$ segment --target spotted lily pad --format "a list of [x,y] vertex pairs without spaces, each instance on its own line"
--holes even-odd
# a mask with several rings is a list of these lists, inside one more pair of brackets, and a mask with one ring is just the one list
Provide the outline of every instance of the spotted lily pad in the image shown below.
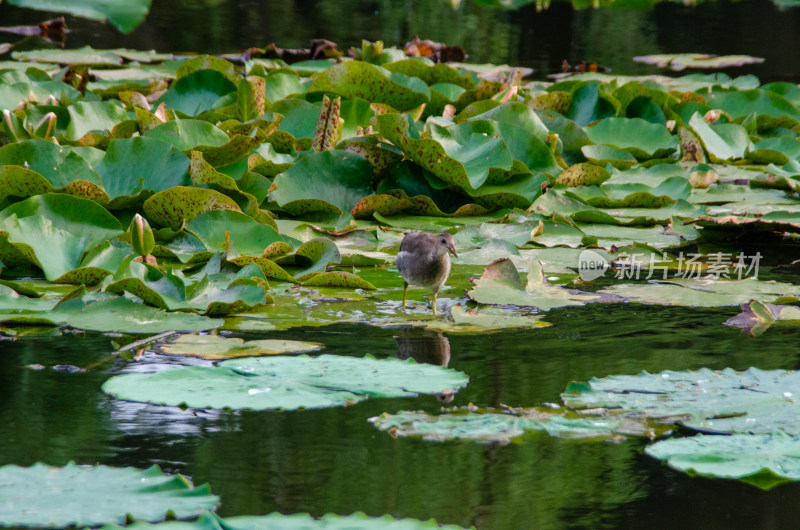
[[[256,410],[276,409],[321,408],[346,405],[372,397],[413,397],[420,393],[430,394],[456,390],[467,383],[468,379],[463,373],[441,367],[394,359],[357,358],[328,355],[313,357],[303,355],[295,357],[263,357],[225,361],[214,367],[183,367],[152,373],[133,373],[114,376],[103,384],[103,391],[120,399],[166,405],[184,405],[195,408],[251,409]],[[196,390],[200,385],[205,389],[200,394]]]
[[218,506],[219,498],[211,494],[208,485],[194,487],[189,480],[180,475],[166,475],[155,465],[145,470],[99,466],[78,466],[72,463],[60,468],[38,463],[28,468],[11,465],[0,467],[0,525],[9,526],[64,527],[68,526],[93,527],[108,523],[122,524],[131,519],[154,522],[164,520],[169,515],[179,518],[188,518]]

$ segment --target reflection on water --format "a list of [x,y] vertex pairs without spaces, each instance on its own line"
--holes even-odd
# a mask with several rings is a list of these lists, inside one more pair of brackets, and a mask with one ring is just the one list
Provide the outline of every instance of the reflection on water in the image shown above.
[[438,332],[425,331],[422,335],[414,335],[414,330],[409,329],[404,336],[395,336],[394,338],[397,343],[397,358],[404,360],[412,358],[419,363],[425,363],[447,367],[450,360],[450,344],[448,339],[442,333]]

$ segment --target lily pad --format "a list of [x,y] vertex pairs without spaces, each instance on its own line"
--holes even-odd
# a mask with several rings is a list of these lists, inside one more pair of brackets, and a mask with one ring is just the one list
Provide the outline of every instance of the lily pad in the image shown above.
[[[379,360],[371,357],[360,358],[325,355],[313,358],[303,355],[295,357],[264,357],[225,361],[214,367],[184,367],[146,374],[136,373],[114,376],[103,384],[103,391],[120,399],[175,406],[182,405],[194,408],[215,408],[265,410],[270,409],[294,410],[300,408],[323,408],[347,405],[372,397],[413,397],[420,393],[437,393],[456,390],[467,383],[468,379],[463,373],[441,367],[394,359]],[[201,394],[196,391],[199,385],[205,389]]]
[[171,342],[157,345],[157,351],[165,354],[190,356],[208,359],[225,359],[266,355],[305,353],[321,349],[323,344],[318,343],[271,339],[246,341],[239,338],[227,338],[216,335],[197,335],[187,334],[181,335]]
[[123,524],[130,518],[153,522],[164,520],[169,515],[180,518],[187,518],[217,507],[220,498],[211,494],[208,485],[196,487],[182,475],[166,475],[155,465],[145,470],[99,466],[78,466],[72,463],[59,468],[38,463],[28,468],[11,465],[0,467],[0,488],[4,491],[0,503],[0,524],[12,526],[92,527],[108,523]]
[[771,434],[753,435],[736,434],[729,436],[705,436],[701,434],[693,437],[663,440],[645,448],[645,452],[650,456],[667,462],[669,466],[693,476],[715,478],[736,479],[764,490],[769,490],[783,483],[800,481],[800,438],[780,432]]
[[628,414],[642,414],[652,418],[669,418],[691,429],[703,432],[767,434],[780,430],[792,435],[800,434],[800,429],[795,420],[800,409],[800,405],[793,398],[800,390],[800,373],[786,370],[760,370],[752,367],[741,373],[728,368],[720,371],[704,369],[682,372],[669,371],[653,374],[643,372],[635,376],[611,376],[601,379],[595,378],[586,383],[571,383],[562,397],[567,406],[593,409],[599,407],[619,409]]
[[551,435],[568,438],[608,438],[614,434],[614,429],[620,425],[620,420],[577,418],[568,418],[562,415],[529,409],[525,415],[519,415],[497,411],[471,412],[460,410],[444,414],[432,415],[423,412],[401,411],[395,414],[386,413],[368,420],[379,429],[389,431],[393,436],[400,437],[417,436],[430,441],[442,441],[455,439],[485,442],[497,442],[506,443],[531,431],[544,431]]
[[529,269],[527,285],[523,283],[516,268],[508,258],[501,258],[488,265],[480,278],[473,280],[474,287],[466,293],[470,299],[481,304],[500,305],[511,305],[536,308],[544,311],[558,307],[582,305],[593,302],[616,301],[622,299],[591,293],[585,293],[550,284],[544,277],[541,262],[532,262]]
[[596,144],[609,145],[627,151],[640,160],[645,160],[670,156],[678,150],[678,140],[662,125],[652,123],[640,118],[608,118],[584,129],[589,138]]

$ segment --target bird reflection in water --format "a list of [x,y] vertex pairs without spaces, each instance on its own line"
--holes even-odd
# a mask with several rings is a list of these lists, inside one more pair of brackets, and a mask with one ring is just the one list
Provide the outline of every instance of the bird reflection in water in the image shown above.
[[[419,363],[424,363],[447,367],[450,360],[450,344],[448,338],[439,332],[424,331],[421,335],[415,330],[403,330],[404,334],[394,337],[398,347],[396,357],[402,360],[412,358]],[[451,393],[438,394],[438,399],[443,402],[451,402],[455,394]]]

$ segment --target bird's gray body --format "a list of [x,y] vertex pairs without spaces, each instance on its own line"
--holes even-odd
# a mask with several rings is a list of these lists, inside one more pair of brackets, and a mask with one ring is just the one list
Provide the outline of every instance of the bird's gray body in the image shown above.
[[438,235],[421,232],[410,232],[402,240],[396,261],[398,269],[405,281],[403,302],[405,306],[405,290],[409,284],[431,289],[433,295],[434,305],[439,290],[446,281],[451,269],[449,253],[456,255],[454,247],[454,240],[451,234],[443,233]]

